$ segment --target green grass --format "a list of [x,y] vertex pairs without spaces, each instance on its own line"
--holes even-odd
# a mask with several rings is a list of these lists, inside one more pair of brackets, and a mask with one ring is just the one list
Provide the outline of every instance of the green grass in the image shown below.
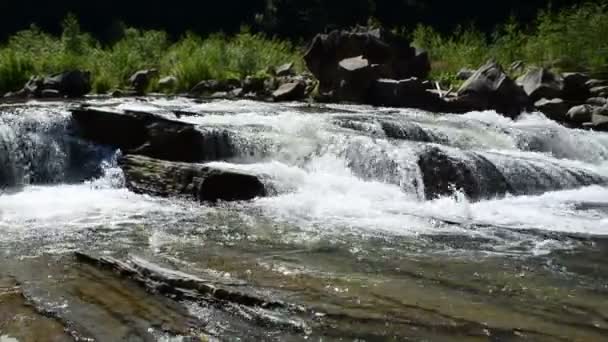
[[551,67],[565,71],[583,71],[600,76],[608,76],[608,6],[605,2],[588,2],[557,12],[548,9],[540,12],[535,22],[528,26],[522,26],[514,20],[498,27],[492,35],[486,35],[472,27],[456,30],[453,34],[443,35],[428,26],[419,25],[411,35],[416,46],[428,50],[431,56],[433,68],[432,77],[441,80],[452,81],[455,74],[462,66],[475,68],[489,59],[495,59],[506,67],[516,61],[523,61],[528,65]]
[[163,31],[145,31],[125,27],[122,39],[112,44],[104,46],[87,33],[81,32],[78,22],[73,16],[69,15],[64,22],[62,35],[58,37],[44,33],[34,26],[29,29],[16,33],[7,42],[0,46],[0,94],[20,89],[31,76],[50,74],[76,68],[91,71],[94,92],[103,93],[113,89],[126,87],[128,79],[135,71],[148,68],[156,68],[161,71],[161,76],[173,75],[179,79],[177,90],[183,91],[191,89],[198,82],[208,79],[244,78],[249,75],[257,75],[265,73],[270,67],[275,67],[287,62],[295,62],[297,70],[303,70],[301,52],[288,42],[266,37],[261,34],[252,34],[245,29],[235,36],[215,35],[204,38],[189,33],[177,42],[171,42]]
[[[239,34],[230,36],[219,34],[202,37],[189,33],[176,42],[171,41],[164,32],[124,28],[122,38],[112,44],[103,45],[81,29],[75,17],[68,15],[63,24],[63,33],[57,37],[43,32],[35,26],[15,34],[0,46],[0,93],[17,90],[33,75],[43,75],[77,68],[91,71],[94,92],[103,93],[116,88],[124,88],[130,75],[136,71],[147,68],[158,68],[161,77],[170,75],[178,77],[177,91],[186,91],[202,80],[243,78],[249,75],[263,76],[270,68],[289,62],[294,62],[298,71],[304,71],[302,52],[291,43],[251,32],[244,27]],[[451,85],[458,85],[455,75],[461,67],[475,68],[489,59],[495,59],[506,67],[518,59],[529,65],[548,66],[567,71],[586,71],[593,75],[608,76],[608,3],[599,1],[585,3],[557,12],[548,9],[540,12],[534,22],[525,27],[512,20],[500,26],[490,35],[483,33],[472,26],[462,27],[448,35],[442,34],[430,27],[420,25],[410,34],[415,46],[429,50],[432,61],[432,78]]]

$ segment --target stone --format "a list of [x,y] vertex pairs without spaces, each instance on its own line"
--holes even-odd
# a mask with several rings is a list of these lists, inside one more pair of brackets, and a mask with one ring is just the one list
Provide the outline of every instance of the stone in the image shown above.
[[608,104],[608,100],[607,98],[599,97],[593,97],[586,100],[586,104],[588,104],[596,106],[600,106],[600,107],[605,105]]
[[598,107],[594,109],[590,126],[587,127],[601,131],[608,131],[608,105],[602,107]]
[[474,74],[476,70],[468,68],[461,68],[456,75],[456,78],[459,80],[464,80],[462,81],[469,79]]
[[55,89],[45,89],[41,91],[40,97],[45,98],[58,98],[62,97],[60,91]]
[[596,87],[604,86],[608,86],[608,80],[593,79],[589,79],[585,84],[589,89]]
[[599,87],[594,87],[590,89],[590,92],[591,96],[596,97],[604,97],[604,98],[608,97],[608,86],[597,86]]
[[582,124],[586,122],[590,122],[592,120],[592,116],[594,108],[593,106],[584,104],[584,105],[575,106],[570,109],[566,115],[568,123],[569,122],[577,124]]
[[200,82],[191,89],[190,93],[196,95],[211,94],[219,92],[228,92],[237,88],[241,87],[241,82],[236,79],[227,79],[225,80],[205,80]]
[[442,107],[442,102],[439,96],[430,90],[430,84],[422,81],[416,78],[412,78],[404,80],[380,79],[373,82],[370,93],[369,103],[378,106],[388,106],[416,108],[439,111]]
[[586,83],[589,79],[589,76],[582,73],[571,72],[567,73],[563,73],[562,76],[564,84],[564,88],[561,96],[564,100],[581,103],[585,101],[590,95],[589,89],[586,85]]
[[452,101],[450,108],[457,109],[462,112],[464,106],[468,106],[467,111],[472,110],[483,110],[492,109],[508,117],[514,118],[530,106],[530,101],[527,95],[522,88],[517,85],[513,80],[509,78],[500,65],[495,62],[490,61],[477,70],[474,75],[464,82],[458,92],[458,98]]
[[129,85],[133,88],[137,95],[143,95],[148,89],[151,83],[152,78],[158,76],[158,69],[147,69],[145,70],[141,70],[134,73],[129,79]]
[[334,92],[334,100],[361,103],[365,102],[366,98],[371,86],[372,81],[377,77],[374,69],[369,63],[369,61],[362,56],[357,56],[340,61],[338,71],[340,82]]
[[88,71],[72,70],[52,75],[44,79],[43,86],[44,89],[54,89],[59,91],[62,96],[73,98],[81,97],[89,93],[91,89],[90,73]]
[[137,155],[127,155],[119,159],[119,165],[124,172],[127,188],[133,192],[165,197],[173,196],[178,197],[185,197],[205,202],[228,201],[243,201],[265,196],[267,192],[263,182],[255,175],[246,172],[225,167],[209,166],[201,164],[173,162],[155,159]]
[[98,144],[107,145],[120,149],[126,153],[136,153],[150,157],[172,161],[191,162],[197,162],[213,160],[223,160],[234,156],[234,151],[231,139],[226,131],[210,129],[204,130],[192,124],[180,121],[172,120],[157,114],[142,112],[113,110],[105,108],[87,107],[72,109],[72,118],[76,125],[76,131],[79,136]]
[[272,94],[273,99],[278,102],[287,101],[294,101],[299,100],[305,97],[306,85],[302,82],[297,81],[295,82],[287,83],[282,85],[275,91]]
[[178,83],[178,81],[177,77],[173,76],[168,76],[161,78],[158,82],[158,88],[162,90],[171,90],[175,89]]
[[535,108],[544,114],[549,118],[555,121],[562,122],[566,121],[566,116],[568,112],[568,106],[563,100],[558,98],[548,99],[544,99],[544,98],[534,103]]
[[294,63],[287,63],[280,66],[275,69],[275,75],[278,76],[290,76],[294,75]]
[[318,91],[320,95],[329,97],[339,93],[338,89],[344,84],[344,68],[339,66],[343,61],[360,56],[360,60],[365,60],[376,72],[375,78],[405,79],[411,77],[426,78],[430,70],[430,61],[428,55],[425,51],[417,50],[411,46],[409,41],[384,29],[361,29],[351,31],[335,30],[327,34],[319,34],[313,40],[304,56],[307,67],[319,82]]
[[517,79],[516,83],[522,87],[531,100],[535,102],[543,98],[548,99],[560,98],[563,94],[564,88],[564,80],[561,76],[550,71],[544,68],[537,68],[529,71]]
[[245,94],[249,93],[253,93],[258,94],[267,93],[265,83],[267,79],[263,77],[247,76],[243,81],[241,85],[242,89]]

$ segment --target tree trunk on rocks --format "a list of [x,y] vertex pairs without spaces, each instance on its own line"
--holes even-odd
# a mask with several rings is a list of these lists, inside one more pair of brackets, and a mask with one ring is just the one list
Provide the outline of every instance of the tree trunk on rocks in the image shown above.
[[182,163],[159,160],[137,155],[128,155],[119,159],[119,164],[125,175],[127,186],[133,192],[165,197],[184,197],[200,201],[214,202],[219,200],[230,201],[250,200],[257,197],[265,196],[267,192],[265,187],[261,180],[255,175],[242,171],[225,168],[207,166],[202,164]]

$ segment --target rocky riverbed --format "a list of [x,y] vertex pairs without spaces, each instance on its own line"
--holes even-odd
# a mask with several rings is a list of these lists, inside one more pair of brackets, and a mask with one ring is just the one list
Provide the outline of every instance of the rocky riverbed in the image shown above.
[[71,102],[33,102],[0,106],[0,254],[0,341],[79,340],[116,341],[231,340],[340,340],[601,341],[608,332],[607,208],[608,138],[604,133],[564,127],[534,111],[511,120],[493,111],[475,111],[465,114],[435,114],[417,110],[353,105],[319,105],[216,100],[206,101],[178,98],[91,99]]

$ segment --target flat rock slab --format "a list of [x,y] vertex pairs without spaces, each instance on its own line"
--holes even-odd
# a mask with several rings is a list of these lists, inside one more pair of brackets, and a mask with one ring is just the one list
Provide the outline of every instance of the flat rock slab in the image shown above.
[[250,200],[257,197],[261,197],[267,194],[266,188],[258,176],[241,171],[209,166],[201,164],[174,162],[155,159],[137,155],[127,155],[118,161],[123,170],[125,175],[127,186],[133,192],[165,197],[178,196],[196,200],[214,202],[219,200],[230,201]]

